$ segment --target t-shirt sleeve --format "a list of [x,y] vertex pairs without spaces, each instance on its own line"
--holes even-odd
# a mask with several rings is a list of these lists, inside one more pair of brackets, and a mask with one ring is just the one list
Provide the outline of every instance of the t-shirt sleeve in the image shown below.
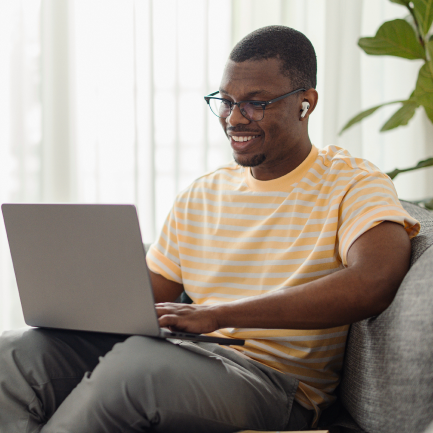
[[151,246],[146,256],[147,264],[150,270],[161,275],[167,279],[182,284],[182,275],[180,263],[178,242],[177,239],[177,232],[175,211],[174,206],[166,220],[158,240],[153,244]]
[[384,221],[390,221],[400,224],[404,227],[410,238],[414,237],[419,233],[420,227],[419,222],[409,215],[399,202],[394,185],[389,177],[383,173],[379,172],[372,173],[363,173],[360,177],[358,181],[353,183],[346,193],[340,205],[339,212],[339,225],[338,230],[339,252],[343,265],[347,266],[347,254],[351,246],[362,234]]

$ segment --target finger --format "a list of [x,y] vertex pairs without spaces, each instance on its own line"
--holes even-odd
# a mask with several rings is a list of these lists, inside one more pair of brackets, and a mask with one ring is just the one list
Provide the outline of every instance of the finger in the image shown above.
[[171,308],[171,304],[156,304],[155,307],[156,313],[157,311],[157,316],[160,317],[165,314],[169,314],[175,312],[175,310],[172,306]]
[[156,310],[157,316],[158,318],[168,313],[167,309],[162,307],[157,307]]
[[178,316],[171,314],[166,314],[159,318],[158,320],[160,327],[177,327],[179,320]]

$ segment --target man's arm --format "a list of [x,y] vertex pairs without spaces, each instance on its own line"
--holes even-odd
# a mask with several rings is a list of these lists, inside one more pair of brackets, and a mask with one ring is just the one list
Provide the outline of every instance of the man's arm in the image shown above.
[[205,306],[192,305],[164,304],[157,305],[160,326],[191,332],[204,333],[227,327],[285,329],[317,329],[330,328],[348,324],[379,314],[390,305],[400,284],[409,268],[411,248],[407,233],[400,224],[389,222],[383,222],[360,236],[353,244],[349,250],[347,257],[348,266],[344,269],[314,281],[297,286],[283,289],[270,293],[228,303]]
[[174,302],[180,295],[184,290],[183,285],[167,279],[161,275],[155,273],[149,270],[151,280],[154,294],[155,301],[156,303],[167,302]]

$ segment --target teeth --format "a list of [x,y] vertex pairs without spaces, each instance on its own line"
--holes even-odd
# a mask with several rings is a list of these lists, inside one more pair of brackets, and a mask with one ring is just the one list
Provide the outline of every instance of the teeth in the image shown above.
[[249,141],[257,137],[255,136],[232,136],[233,140],[237,142],[244,142]]

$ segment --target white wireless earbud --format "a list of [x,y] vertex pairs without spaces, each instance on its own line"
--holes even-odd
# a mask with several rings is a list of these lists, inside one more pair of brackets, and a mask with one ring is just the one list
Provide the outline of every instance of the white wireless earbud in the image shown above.
[[310,108],[310,106],[309,102],[304,101],[303,103],[302,101],[302,109],[301,118],[305,117],[306,113],[307,113],[309,108]]

